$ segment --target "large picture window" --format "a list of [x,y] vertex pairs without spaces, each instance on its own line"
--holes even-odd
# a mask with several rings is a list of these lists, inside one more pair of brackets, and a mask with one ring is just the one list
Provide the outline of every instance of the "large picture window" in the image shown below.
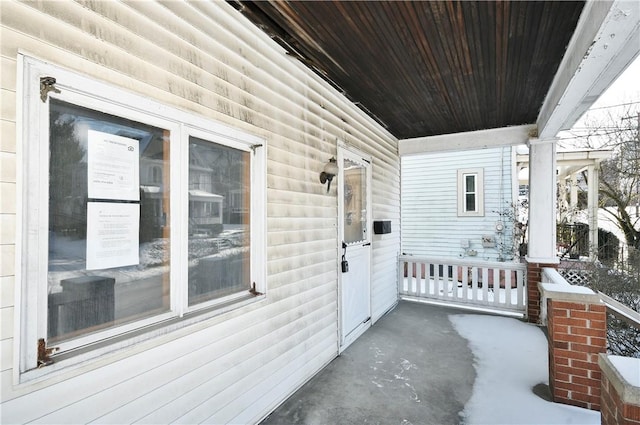
[[[49,103],[49,129],[48,258],[47,291],[48,295],[47,336],[50,343],[156,314],[170,309],[169,260],[169,181],[169,134],[166,130],[57,100],[52,98]],[[160,173],[167,180],[147,181],[148,169],[153,167],[165,171]]]
[[[20,347],[20,371],[34,374],[43,361],[36,340],[48,347],[56,347],[61,359],[74,358],[67,353],[108,350],[109,341],[125,344],[162,334],[165,326],[177,327],[252,302],[265,292],[264,144],[261,139],[74,74],[54,66],[24,58],[24,91],[23,134],[24,141],[21,228],[21,279],[23,294]],[[41,91],[42,77],[55,82],[55,90]]]

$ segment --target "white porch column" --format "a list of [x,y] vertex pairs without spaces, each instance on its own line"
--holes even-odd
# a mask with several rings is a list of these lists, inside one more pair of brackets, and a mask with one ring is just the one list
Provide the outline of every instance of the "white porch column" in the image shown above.
[[556,251],[556,139],[541,140],[532,138],[529,142],[529,198],[528,251],[527,261],[532,262],[549,264],[558,263]]
[[577,208],[578,204],[578,188],[577,175],[578,174],[574,173],[571,175],[570,186],[570,202],[569,204],[572,212],[575,212]]
[[592,260],[596,259],[598,255],[598,205],[599,171],[598,164],[592,164],[588,166],[588,198],[587,202],[589,233],[589,253]]

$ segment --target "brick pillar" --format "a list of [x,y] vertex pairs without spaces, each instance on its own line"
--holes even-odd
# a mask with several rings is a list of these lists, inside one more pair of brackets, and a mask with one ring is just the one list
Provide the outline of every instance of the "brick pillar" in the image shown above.
[[640,387],[628,381],[620,372],[612,361],[613,360],[621,361],[627,364],[635,361],[635,367],[632,363],[630,370],[640,370],[640,359],[630,358],[617,358],[601,354],[599,358],[599,364],[602,371],[601,390],[601,421],[602,425],[616,425],[620,424],[629,425],[640,425]]
[[601,372],[598,363],[599,354],[606,352],[606,308],[595,293],[577,292],[558,292],[544,293],[547,303],[547,316],[549,347],[549,381],[553,401],[600,411],[600,386]]
[[538,286],[542,279],[542,268],[549,268],[558,269],[558,263],[542,263],[530,261],[525,259],[527,266],[527,321],[531,323],[539,323],[541,309],[540,304],[540,294]]

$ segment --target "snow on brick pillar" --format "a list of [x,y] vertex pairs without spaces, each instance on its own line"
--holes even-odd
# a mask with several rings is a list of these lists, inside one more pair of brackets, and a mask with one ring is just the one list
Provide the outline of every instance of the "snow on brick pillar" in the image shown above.
[[542,281],[542,272],[544,268],[550,268],[557,269],[558,265],[557,263],[544,263],[532,262],[526,258],[525,261],[527,265],[527,321],[531,323],[539,323],[541,310],[540,301],[540,292],[537,285]]
[[616,424],[635,425],[640,425],[640,359],[600,354],[599,359],[599,365],[602,371],[601,390],[601,425],[612,425]]
[[546,311],[548,331],[549,355],[549,382],[553,401],[600,411],[600,384],[601,374],[598,362],[599,354],[606,352],[606,308],[597,295],[587,288],[549,283],[542,283],[540,287],[543,302],[546,302]]

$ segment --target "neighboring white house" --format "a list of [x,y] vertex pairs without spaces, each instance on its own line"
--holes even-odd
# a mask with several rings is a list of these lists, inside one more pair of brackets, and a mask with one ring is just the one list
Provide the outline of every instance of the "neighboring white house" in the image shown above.
[[401,163],[402,195],[401,199],[402,219],[402,251],[406,254],[436,258],[440,257],[459,258],[472,257],[477,260],[508,261],[518,257],[519,240],[513,238],[516,221],[517,187],[515,163],[515,148],[510,146],[501,147],[453,152],[436,152],[402,156]]
[[[582,214],[584,218],[583,222],[589,225],[588,245],[591,258],[595,258],[598,254],[594,248],[598,246],[598,208],[600,163],[611,156],[612,150],[576,150],[558,152],[556,158],[558,189],[558,223],[571,223],[578,222],[578,186],[583,185],[582,189],[587,195],[587,210]],[[524,148],[519,151],[517,156],[518,180],[520,185],[529,185],[528,167],[530,159],[526,148]],[[583,177],[579,183],[579,178],[584,172],[587,176],[586,182]],[[561,255],[564,248],[558,247]]]

